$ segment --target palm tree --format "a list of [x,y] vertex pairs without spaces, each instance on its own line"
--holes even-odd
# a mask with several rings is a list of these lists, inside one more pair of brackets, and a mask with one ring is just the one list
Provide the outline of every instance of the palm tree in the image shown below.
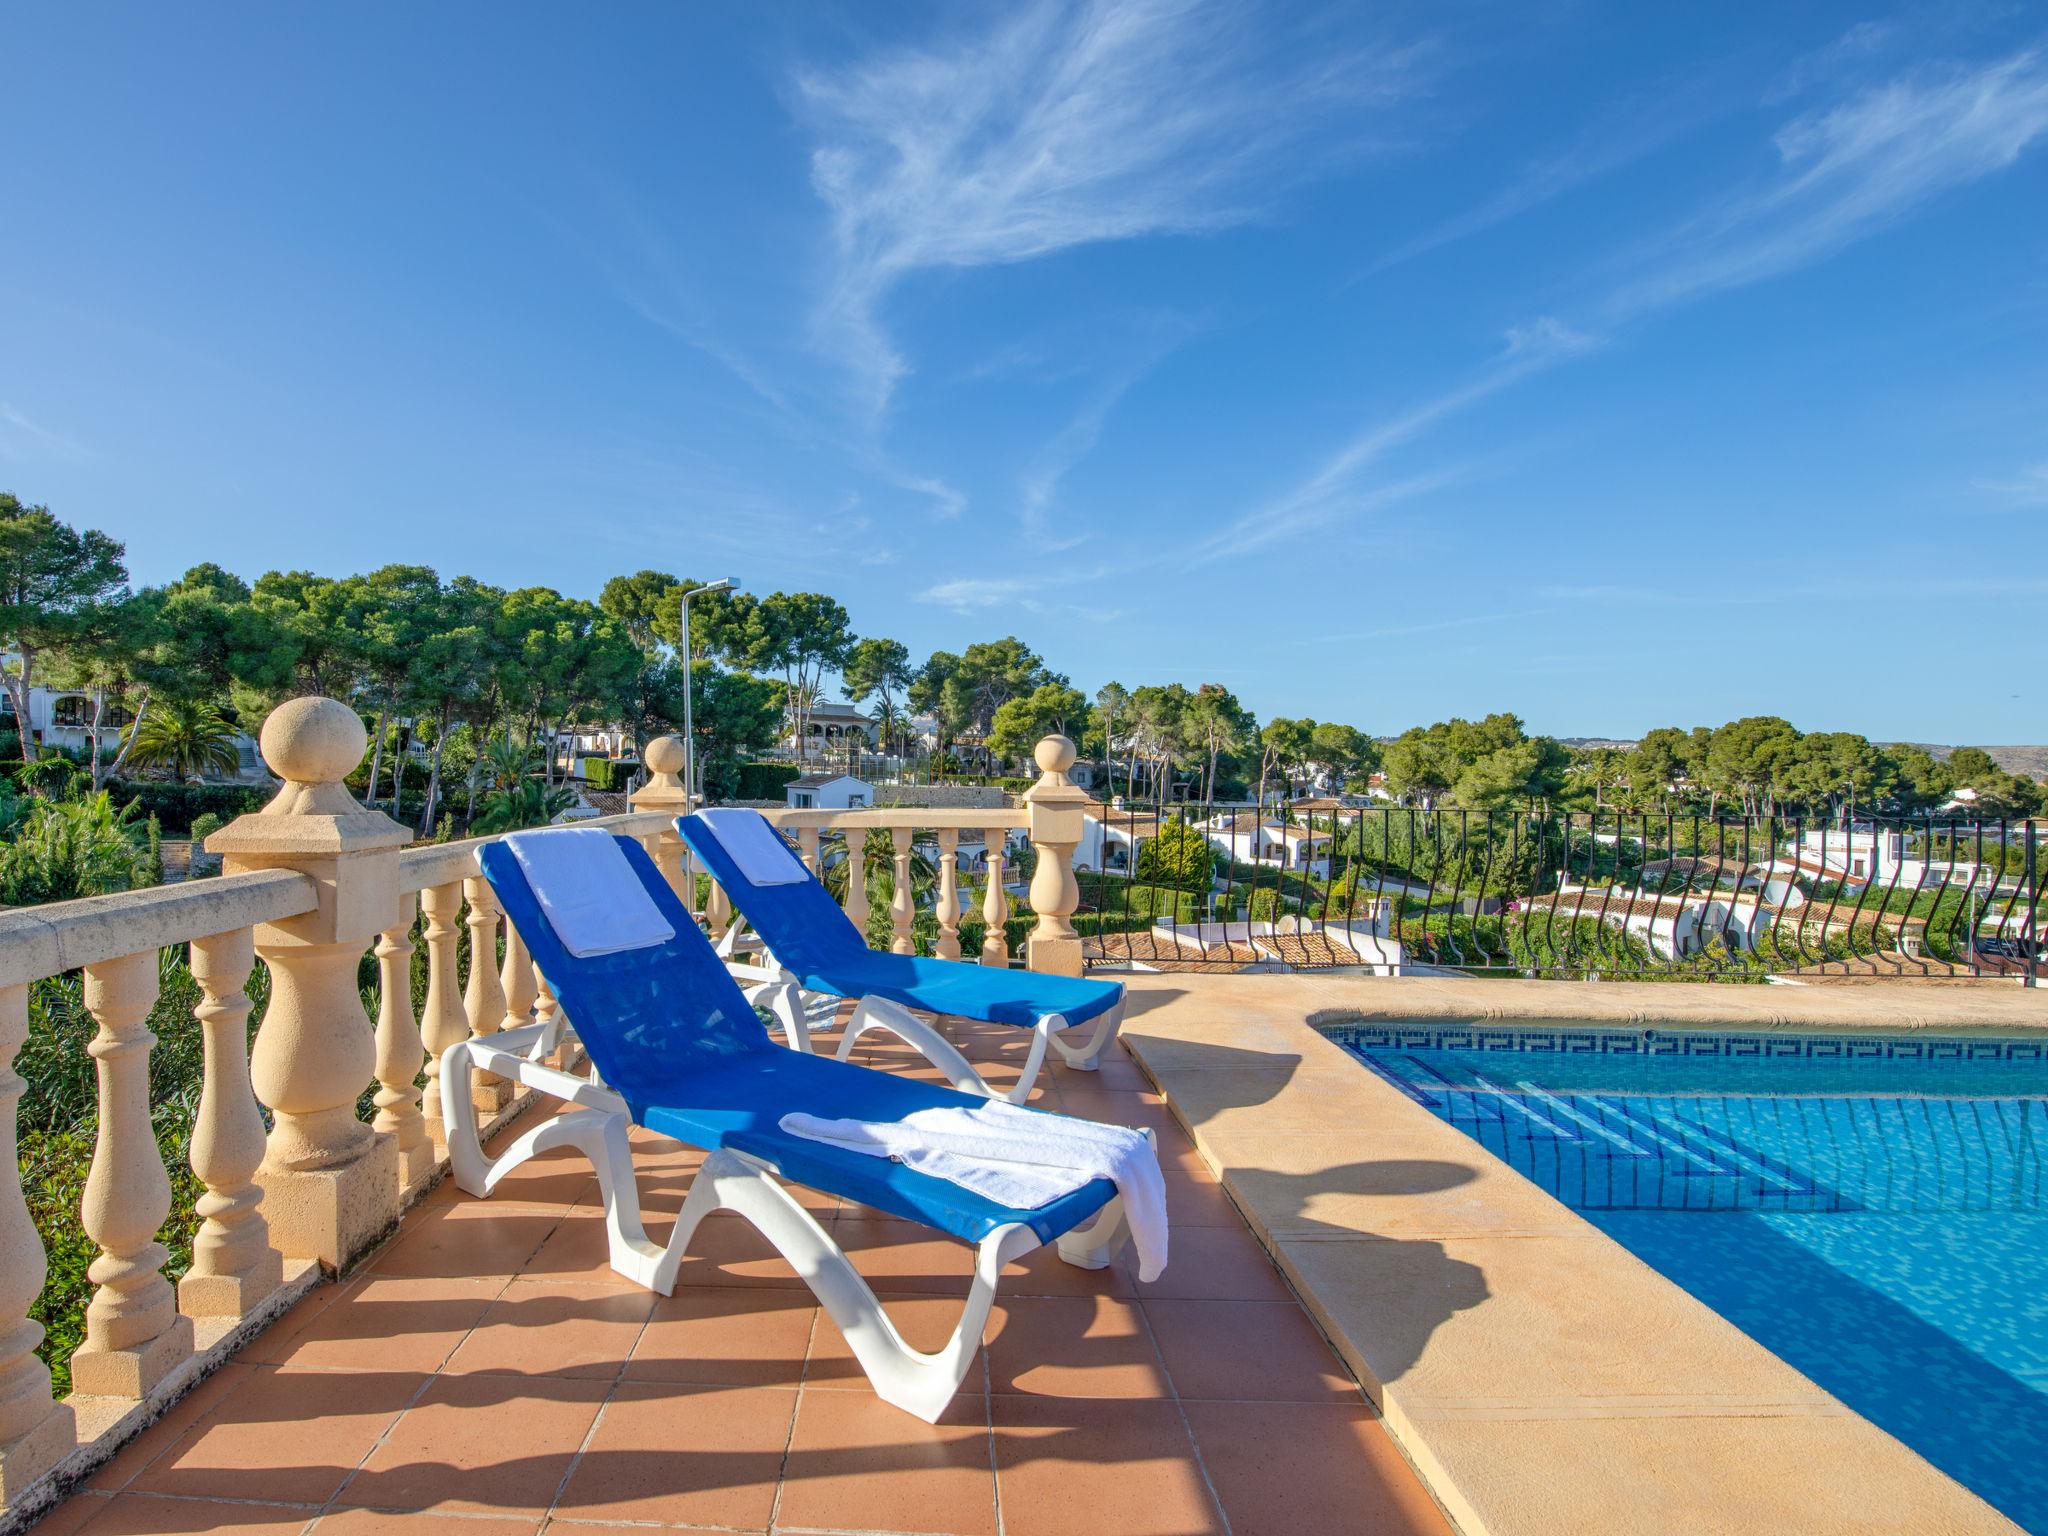
[[214,704],[200,700],[162,699],[129,729],[126,758],[137,766],[156,768],[177,779],[198,782],[209,772],[223,777],[235,773],[240,765],[236,728]]
[[487,795],[469,830],[478,836],[546,826],[558,815],[576,803],[576,794],[565,788],[550,788],[537,779],[528,778],[506,789],[494,791]]

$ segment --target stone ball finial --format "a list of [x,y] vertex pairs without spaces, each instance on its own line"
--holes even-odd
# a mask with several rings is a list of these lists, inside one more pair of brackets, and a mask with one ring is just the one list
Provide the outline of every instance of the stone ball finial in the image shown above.
[[1050,774],[1065,774],[1076,762],[1077,750],[1073,742],[1065,735],[1055,734],[1041,739],[1034,748],[1034,760],[1041,771]]
[[259,745],[264,761],[281,777],[292,784],[318,785],[342,782],[360,763],[368,743],[366,729],[355,711],[337,700],[319,696],[294,698],[271,712],[260,730]]
[[669,734],[657,737],[648,743],[645,753],[645,763],[650,773],[671,777],[680,777],[685,765],[685,748],[680,736]]

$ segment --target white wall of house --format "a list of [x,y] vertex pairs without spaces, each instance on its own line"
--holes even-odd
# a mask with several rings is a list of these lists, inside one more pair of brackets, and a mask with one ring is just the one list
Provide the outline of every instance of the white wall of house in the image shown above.
[[786,785],[786,802],[790,808],[830,810],[865,809],[873,805],[874,787],[868,782],[849,775],[840,775],[815,784],[801,779]]

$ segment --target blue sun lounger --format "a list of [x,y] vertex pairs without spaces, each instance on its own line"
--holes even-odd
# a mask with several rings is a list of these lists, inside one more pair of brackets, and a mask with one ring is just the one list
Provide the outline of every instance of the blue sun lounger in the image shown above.
[[[881,1398],[933,1422],[957,1389],[980,1340],[1004,1264],[1050,1241],[1076,1267],[1105,1268],[1129,1235],[1113,1183],[1100,1178],[1038,1209],[1011,1208],[897,1162],[784,1132],[778,1122],[789,1112],[872,1121],[896,1121],[920,1109],[985,1102],[954,1090],[776,1045],[705,937],[637,842],[613,839],[675,935],[665,943],[582,959],[564,949],[512,850],[497,842],[479,849],[478,864],[579,1035],[601,1083],[534,1060],[534,1048],[549,1026],[539,1023],[461,1042],[444,1053],[441,1080],[453,1178],[469,1194],[486,1197],[515,1166],[564,1144],[584,1151],[597,1171],[613,1269],[665,1295],[672,1292],[687,1246],[703,1218],[723,1208],[752,1222],[807,1282],[842,1331]],[[961,1323],[944,1349],[925,1355],[907,1345],[839,1245],[783,1185],[785,1180],[844,1197],[976,1246],[975,1271]],[[707,1151],[666,1246],[649,1241],[642,1220],[627,1137],[634,1124]],[[563,1111],[522,1134],[496,1159],[486,1159],[476,1131],[471,1084],[475,1071],[491,1072],[569,1102]]]
[[[771,963],[754,995],[778,1017],[792,1047],[809,1050],[800,992],[858,1000],[859,1005],[840,1042],[839,1059],[848,1059],[860,1033],[882,1027],[911,1042],[960,1088],[1025,1104],[1051,1045],[1072,1068],[1091,1072],[1119,1026],[1125,991],[1119,982],[1047,975],[873,950],[817,878],[789,853],[788,864],[803,877],[770,884],[749,876],[727,841],[763,849],[758,828],[786,844],[757,810],[726,809],[679,818],[676,826],[702,865],[716,879],[767,950]],[[1031,1029],[1034,1036],[1018,1083],[1005,1095],[991,1089],[952,1044],[907,1011],[912,1009]],[[1061,1037],[1066,1031],[1081,1032],[1077,1042]]]

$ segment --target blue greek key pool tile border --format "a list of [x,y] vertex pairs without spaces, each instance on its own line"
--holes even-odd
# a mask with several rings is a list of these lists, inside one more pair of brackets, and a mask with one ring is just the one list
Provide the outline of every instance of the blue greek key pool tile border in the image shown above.
[[2038,1062],[2048,1060],[2048,1038],[2016,1037],[1828,1035],[1696,1032],[1688,1030],[1554,1029],[1501,1026],[1394,1026],[1349,1024],[1329,1026],[1323,1032],[1341,1044],[1362,1048],[1706,1057],[1741,1059],[1881,1060]]

